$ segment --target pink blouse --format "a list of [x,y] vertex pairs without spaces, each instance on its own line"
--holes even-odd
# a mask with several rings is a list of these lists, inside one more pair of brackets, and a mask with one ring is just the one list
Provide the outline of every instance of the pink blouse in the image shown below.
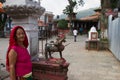
[[15,50],[17,54],[17,58],[16,62],[15,69],[16,76],[24,76],[24,75],[29,73],[32,72],[32,65],[31,58],[29,54],[27,49],[20,46],[14,46],[11,48]]

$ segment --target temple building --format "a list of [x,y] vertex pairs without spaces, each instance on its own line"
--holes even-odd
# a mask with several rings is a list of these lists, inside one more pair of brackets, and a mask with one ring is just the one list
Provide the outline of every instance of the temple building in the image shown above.
[[51,37],[52,33],[51,35],[52,31],[54,31],[55,27],[54,29],[53,23],[53,19],[54,15],[53,13],[49,11],[45,11],[43,15],[38,19],[38,23],[39,33],[39,38],[43,37],[47,36],[46,37],[49,36],[47,37]]
[[[91,27],[94,26],[95,26],[97,30],[100,29],[99,20],[101,14],[101,10],[102,9],[98,8],[94,10],[96,12],[92,15],[88,16],[78,19],[76,19],[76,13],[73,14],[72,19],[72,28],[75,28],[79,31],[80,28],[82,27],[84,31],[82,32],[86,34],[87,34]],[[66,20],[69,21],[69,17],[67,17]]]
[[[74,28],[78,30],[78,32],[81,27],[82,27],[84,31],[83,30],[83,34],[88,34],[88,32],[92,26],[95,26],[96,30],[99,30],[100,28],[100,22],[101,10],[102,9],[98,8],[94,10],[96,12],[92,15],[88,16],[78,19],[76,18],[76,14],[78,13],[73,13],[72,16],[72,21],[71,26],[72,24],[72,29],[74,29]],[[56,19],[54,19],[54,25],[57,29],[57,24],[60,19],[58,18]],[[69,23],[69,16],[66,18],[64,19],[68,21],[68,28],[70,24]]]
[[93,25],[94,26],[95,26],[98,31],[100,28],[100,23],[101,9],[99,8],[94,10],[95,12],[93,15],[84,17],[85,18],[80,18],[81,25],[80,26],[84,28],[84,31],[85,29],[87,33]]

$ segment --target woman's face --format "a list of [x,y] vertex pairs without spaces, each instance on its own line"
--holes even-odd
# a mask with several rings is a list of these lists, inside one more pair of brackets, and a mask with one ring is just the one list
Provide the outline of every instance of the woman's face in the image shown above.
[[24,31],[20,28],[18,30],[17,28],[16,34],[16,38],[18,42],[23,42],[25,37],[25,35]]

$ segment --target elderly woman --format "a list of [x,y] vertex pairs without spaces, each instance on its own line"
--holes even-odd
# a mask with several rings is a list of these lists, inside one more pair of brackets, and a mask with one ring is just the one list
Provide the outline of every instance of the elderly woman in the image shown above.
[[10,34],[9,46],[8,49],[6,59],[6,67],[10,74],[10,80],[32,80],[31,76],[32,74],[32,67],[31,58],[29,54],[27,49],[28,45],[28,40],[26,34],[24,30],[21,26],[17,26],[13,28]]

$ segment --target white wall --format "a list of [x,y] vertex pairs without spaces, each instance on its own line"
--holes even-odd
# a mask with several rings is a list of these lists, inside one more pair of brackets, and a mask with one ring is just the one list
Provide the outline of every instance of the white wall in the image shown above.
[[120,18],[116,18],[116,19],[112,21],[112,16],[109,16],[109,24],[108,28],[109,32],[108,30],[109,38],[109,40],[110,48],[109,48],[114,55],[115,55],[118,60],[120,60]]

